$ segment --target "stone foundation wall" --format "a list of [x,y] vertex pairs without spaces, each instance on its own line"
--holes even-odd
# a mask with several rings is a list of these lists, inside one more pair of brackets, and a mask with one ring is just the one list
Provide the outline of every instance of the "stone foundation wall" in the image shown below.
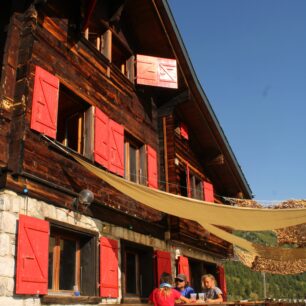
[[[120,247],[120,239],[128,240],[142,245],[151,246],[157,250],[162,250],[171,252],[172,256],[172,271],[175,271],[175,258],[180,255],[188,256],[194,258],[204,261],[218,263],[218,259],[212,257],[200,251],[197,251],[184,246],[179,246],[170,241],[166,242],[155,238],[134,232],[131,230],[103,222],[97,219],[88,217],[81,214],[70,211],[66,209],[54,206],[42,201],[37,200],[28,196],[22,196],[8,190],[2,190],[0,193],[0,306],[28,306],[33,305],[37,306],[41,305],[40,298],[35,296],[21,295],[15,295],[15,277],[16,269],[15,265],[16,247],[17,222],[20,213],[40,219],[48,218],[57,220],[62,222],[98,232],[100,236],[105,236],[119,241],[119,249]],[[113,299],[101,300],[102,303],[112,304],[121,302],[121,272],[119,268],[119,299]],[[121,266],[120,249],[119,251],[119,267]]]

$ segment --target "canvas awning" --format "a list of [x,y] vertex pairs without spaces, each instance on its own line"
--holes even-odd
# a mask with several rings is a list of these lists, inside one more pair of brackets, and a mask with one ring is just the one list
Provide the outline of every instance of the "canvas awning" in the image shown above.
[[282,261],[289,261],[300,260],[305,261],[305,271],[306,269],[306,248],[293,248],[269,247],[262,245],[253,243],[243,238],[236,236],[219,227],[226,227],[233,230],[250,231],[258,231],[273,230],[290,226],[306,223],[306,208],[288,209],[251,208],[241,207],[236,207],[205,202],[168,193],[131,182],[103,170],[85,161],[76,155],[72,155],[74,159],[111,186],[135,200],[154,209],[182,218],[192,220],[197,222],[213,234],[243,249],[253,255],[268,259]]

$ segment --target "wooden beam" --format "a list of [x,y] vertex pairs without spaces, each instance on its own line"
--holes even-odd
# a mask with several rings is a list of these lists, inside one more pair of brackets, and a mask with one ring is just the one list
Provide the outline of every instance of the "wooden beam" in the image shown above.
[[112,60],[112,32],[109,28],[102,36],[101,50],[100,48],[100,50],[103,55],[111,62]]
[[164,104],[158,109],[158,113],[159,117],[167,116],[167,115],[171,114],[176,106],[185,102],[189,100],[190,98],[190,94],[189,90],[186,90],[184,91],[170,100]]
[[208,160],[205,164],[205,166],[217,166],[224,165],[225,163],[225,158],[223,154],[219,154],[217,155],[209,161]]
[[164,166],[165,170],[166,192],[169,192],[169,185],[168,178],[169,180],[168,171],[168,158],[167,141],[167,132],[166,121],[166,117],[163,117],[163,134],[164,156],[164,161],[165,165]]
[[91,0],[88,4],[88,5],[84,19],[82,27],[82,29],[84,32],[87,27],[88,29],[89,22],[96,5],[97,0]]
[[203,175],[203,173],[191,165],[190,165],[188,161],[181,156],[180,154],[176,153],[175,155],[180,161],[181,162],[187,166],[188,163],[188,165],[192,172],[193,172],[198,175],[201,179],[205,179],[205,175]]

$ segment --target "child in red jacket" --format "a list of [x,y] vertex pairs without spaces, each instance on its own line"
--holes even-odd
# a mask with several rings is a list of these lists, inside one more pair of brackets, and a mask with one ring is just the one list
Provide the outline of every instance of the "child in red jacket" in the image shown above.
[[175,302],[179,300],[189,304],[190,300],[181,295],[181,293],[171,287],[173,282],[172,277],[170,274],[163,272],[160,278],[160,284],[159,288],[154,289],[152,293],[150,294],[149,299],[149,304],[150,302],[154,304],[154,306],[174,306]]

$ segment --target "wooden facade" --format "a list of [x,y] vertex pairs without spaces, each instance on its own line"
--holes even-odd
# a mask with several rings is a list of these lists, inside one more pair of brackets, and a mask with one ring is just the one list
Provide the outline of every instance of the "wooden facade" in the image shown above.
[[[1,47],[0,128],[0,189],[46,203],[50,206],[65,210],[68,214],[76,209],[71,205],[82,189],[90,189],[94,194],[95,200],[87,210],[80,213],[86,217],[109,225],[122,228],[149,238],[172,243],[172,251],[180,246],[216,258],[216,262],[200,265],[200,258],[195,258],[194,268],[199,263],[202,272],[217,273],[217,262],[232,255],[232,246],[210,234],[196,223],[166,215],[134,201],[97,178],[56,146],[78,153],[98,167],[105,168],[140,184],[156,187],[165,191],[206,200],[214,199],[216,203],[222,203],[222,196],[251,198],[251,191],[204,93],[197,80],[165,0],[117,0],[41,1],[19,0],[6,3],[0,14]],[[65,226],[50,220],[51,237],[60,241],[76,241],[77,245],[87,245],[77,256],[78,265],[92,270],[100,287],[84,289],[87,285],[77,276],[75,282],[81,289],[81,294],[90,297],[82,299],[84,303],[97,303],[97,296],[123,301],[139,302],[147,297],[148,291],[154,284],[154,272],[144,276],[148,281],[148,289],[143,289],[139,279],[135,278],[135,287],[127,287],[128,262],[138,263],[138,269],[148,264],[147,258],[157,257],[155,247],[143,246],[135,241],[121,241],[121,287],[111,291],[105,289],[99,275],[99,266],[109,265],[93,256],[94,266],[83,261],[84,255],[97,248],[90,246],[98,242],[97,236],[104,236],[102,232],[89,233],[84,230],[78,239],[74,240],[76,228],[64,229],[62,235],[55,234]],[[162,59],[170,59],[177,62],[177,86],[172,79],[173,75],[165,68],[169,76],[157,76],[167,81],[152,84],[136,83],[141,69],[136,70],[137,54]],[[115,169],[107,166],[97,157],[98,143],[103,137],[112,137],[112,132],[105,132],[104,123],[98,124],[98,111],[105,116],[108,124],[120,128],[124,155],[114,148],[111,154],[119,154],[122,164]],[[44,106],[37,95],[47,93],[49,99],[57,99],[47,116],[37,126],[35,117]],[[40,124],[45,125],[54,117],[56,122],[54,134],[40,128]],[[52,89],[37,89],[46,79],[50,75],[57,85],[53,85]],[[49,286],[49,292],[59,290],[61,276],[57,273],[57,281],[52,280],[55,287]],[[121,239],[115,235],[105,235],[113,242]],[[170,265],[175,265],[176,254],[172,254]],[[152,172],[157,172],[156,183],[152,182]],[[204,182],[211,187],[211,192],[205,191]],[[150,159],[149,152],[156,163],[156,170]],[[83,272],[83,276],[90,278],[90,274]],[[155,271],[153,261],[149,266]],[[50,142],[49,137],[57,146]]]

